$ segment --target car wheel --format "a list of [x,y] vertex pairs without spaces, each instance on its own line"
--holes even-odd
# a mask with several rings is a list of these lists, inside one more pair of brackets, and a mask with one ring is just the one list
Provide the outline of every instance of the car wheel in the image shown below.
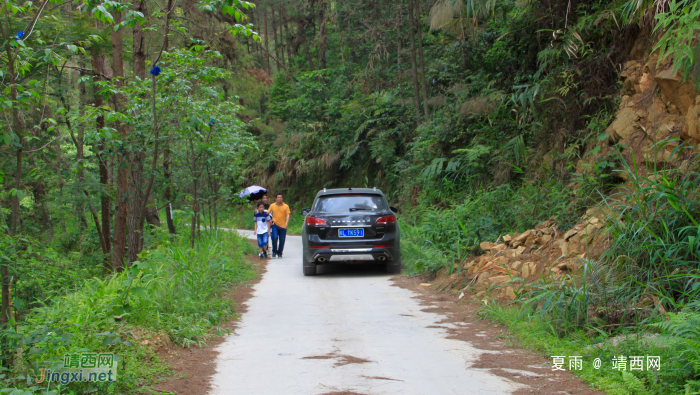
[[316,266],[303,266],[303,272],[304,276],[312,276],[316,275]]
[[399,274],[401,271],[401,262],[399,261],[392,261],[394,262],[387,263],[386,266],[386,271],[391,274]]

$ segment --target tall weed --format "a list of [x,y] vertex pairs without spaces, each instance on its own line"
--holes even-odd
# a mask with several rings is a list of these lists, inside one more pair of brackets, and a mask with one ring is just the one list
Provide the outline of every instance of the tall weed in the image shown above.
[[632,188],[608,199],[608,210],[613,213],[612,224],[609,228],[611,247],[602,255],[606,261],[611,262],[622,256],[639,269],[633,274],[636,280],[650,289],[662,299],[667,309],[675,310],[689,304],[698,307],[700,264],[700,225],[696,218],[700,218],[700,206],[697,201],[698,187],[698,173],[692,172],[683,173],[673,170],[664,170],[643,175],[636,169],[625,165]]
[[13,354],[20,355],[13,365],[15,369],[20,365],[24,371],[22,380],[7,374],[0,382],[4,389],[21,388],[34,391],[40,389],[28,383],[37,377],[39,369],[60,366],[64,353],[85,351],[112,352],[120,356],[119,380],[112,384],[88,383],[71,384],[72,393],[121,393],[142,391],[147,384],[146,379],[156,374],[164,374],[167,370],[136,334],[164,332],[175,344],[183,346],[202,345],[213,333],[223,335],[222,325],[234,314],[235,302],[222,295],[227,287],[254,277],[255,273],[243,255],[254,250],[252,245],[233,232],[203,232],[199,246],[194,250],[189,248],[187,237],[177,237],[172,241],[166,234],[155,248],[144,251],[130,269],[104,279],[96,278],[86,280],[78,290],[57,298],[52,304],[32,310],[25,320],[16,322],[1,333]]

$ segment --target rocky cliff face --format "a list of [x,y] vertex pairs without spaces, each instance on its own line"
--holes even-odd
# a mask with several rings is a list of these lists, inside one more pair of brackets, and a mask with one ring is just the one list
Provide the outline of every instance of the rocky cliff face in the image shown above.
[[[683,168],[700,143],[700,97],[692,82],[684,80],[682,76],[673,70],[669,60],[659,64],[658,55],[654,54],[646,60],[631,60],[625,64],[620,74],[623,83],[622,96],[620,107],[613,121],[606,131],[609,136],[606,141],[599,143],[601,148],[596,157],[607,154],[617,145],[628,163],[636,162],[643,176],[649,170],[671,167]],[[596,158],[592,157],[586,162],[579,162],[578,171],[586,171]],[[675,149],[684,142],[685,149]]]

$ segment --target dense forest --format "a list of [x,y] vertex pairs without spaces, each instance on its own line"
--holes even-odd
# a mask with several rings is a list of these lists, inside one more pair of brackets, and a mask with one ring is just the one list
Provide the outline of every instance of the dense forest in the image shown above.
[[[655,349],[669,368],[660,372],[592,371],[583,379],[610,393],[698,393],[700,389],[699,217],[696,148],[700,141],[697,103],[700,3],[696,0],[401,0],[397,1],[267,0],[250,3],[242,0],[43,1],[5,0],[0,15],[2,99],[0,103],[0,278],[2,285],[0,319],[1,387],[13,393],[144,393],[169,370],[139,339],[163,334],[179,346],[197,346],[222,333],[221,324],[234,314],[234,302],[218,297],[226,288],[256,276],[244,257],[253,247],[222,227],[251,226],[237,193],[254,183],[282,193],[293,208],[292,231],[301,225],[300,211],[322,187],[377,186],[399,207],[404,238],[404,272],[435,276],[482,252],[479,245],[551,220],[565,233],[594,205],[612,207],[605,229],[612,239],[585,267],[584,273],[517,294],[517,304],[488,303],[484,315],[511,326],[524,345],[547,353],[570,351],[621,336],[658,335],[658,343],[616,342],[587,351],[602,357]],[[119,353],[124,368],[117,383],[36,386],[37,374],[75,350]],[[650,314],[629,314],[624,308],[653,297],[655,307]],[[591,287],[595,288],[605,314],[591,314]],[[610,271],[603,283],[585,276]]]

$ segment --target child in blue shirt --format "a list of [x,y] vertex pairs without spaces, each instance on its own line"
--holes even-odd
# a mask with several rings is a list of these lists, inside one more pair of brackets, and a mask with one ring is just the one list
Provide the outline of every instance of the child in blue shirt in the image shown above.
[[270,215],[265,212],[265,206],[261,201],[257,206],[257,211],[254,216],[255,226],[255,233],[257,236],[258,245],[260,250],[259,257],[261,260],[265,257],[267,257],[267,251],[264,249],[268,244],[269,237],[271,229],[269,224],[272,219]]

